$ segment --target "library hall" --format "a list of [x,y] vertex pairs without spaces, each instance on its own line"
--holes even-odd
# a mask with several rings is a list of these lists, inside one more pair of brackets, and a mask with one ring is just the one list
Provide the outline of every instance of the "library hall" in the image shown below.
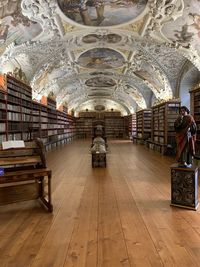
[[199,202],[200,150],[200,0],[0,0],[0,267],[200,267],[200,207]]

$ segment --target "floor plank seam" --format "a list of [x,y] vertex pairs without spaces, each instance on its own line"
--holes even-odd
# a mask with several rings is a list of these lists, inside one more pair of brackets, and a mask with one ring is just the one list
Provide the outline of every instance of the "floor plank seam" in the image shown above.
[[111,180],[113,185],[115,198],[116,200],[117,208],[119,216],[120,222],[121,227],[123,236],[126,249],[127,257],[128,255],[128,260],[130,267],[131,267],[130,258],[130,257],[126,241],[125,235],[124,233],[122,221],[119,208],[118,202],[117,200],[115,187],[113,181],[111,177]]

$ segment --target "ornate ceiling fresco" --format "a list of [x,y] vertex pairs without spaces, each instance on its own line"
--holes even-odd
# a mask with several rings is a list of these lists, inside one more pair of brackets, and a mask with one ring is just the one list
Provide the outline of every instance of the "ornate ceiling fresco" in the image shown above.
[[4,51],[8,45],[13,43],[13,42],[17,45],[21,44],[27,41],[31,40],[37,36],[42,32],[42,28],[40,24],[30,20],[22,14],[21,8],[20,1],[13,0],[9,1],[3,0],[0,3],[0,54],[4,52]]
[[113,44],[115,43],[119,43],[122,39],[122,37],[120,35],[116,34],[99,35],[97,34],[90,34],[88,35],[87,35],[82,38],[82,42],[88,44],[92,43],[94,44],[100,42],[98,41],[104,42],[109,44],[109,43]]
[[69,19],[73,22],[83,25],[94,27],[103,27],[119,25],[129,22],[138,17],[142,13],[146,6],[147,0],[104,0],[89,0],[83,1],[71,0],[65,1],[67,0],[58,0],[58,4],[61,10],[65,15]]
[[82,109],[95,109],[95,106],[103,106],[108,110],[112,108],[121,110],[122,114],[132,113],[141,108],[150,107],[154,102],[169,99],[180,96],[179,92],[184,84],[193,85],[189,73],[196,73],[192,80],[199,81],[200,61],[200,0],[72,0],[0,0],[0,73],[13,72],[16,67],[21,68],[27,79],[33,88],[33,97],[38,100],[44,95],[54,92],[58,104],[67,103],[69,110],[73,109],[76,113]]
[[183,15],[176,19],[176,21],[169,22],[165,24],[162,28],[162,34],[168,38],[170,40],[174,40],[181,44],[182,46],[186,46],[186,47],[190,44],[192,44],[194,48],[198,50],[199,53],[200,51],[200,44],[199,46],[200,38],[200,1],[198,0],[186,0],[185,2],[184,0],[185,6],[185,7],[183,11]]
[[108,77],[100,77],[96,76],[96,77],[86,80],[85,84],[90,87],[111,87],[116,85],[116,82],[112,79]]
[[80,65],[82,67],[92,69],[101,69],[99,70],[110,69],[115,68],[122,67],[124,63],[124,57],[118,52],[112,49],[106,48],[96,48],[89,50],[80,55],[78,59],[78,65]]

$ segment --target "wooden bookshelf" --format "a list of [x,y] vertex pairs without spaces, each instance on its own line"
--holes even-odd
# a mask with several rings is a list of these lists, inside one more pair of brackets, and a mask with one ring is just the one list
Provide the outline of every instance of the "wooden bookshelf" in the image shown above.
[[124,117],[118,116],[106,116],[105,119],[105,134],[107,138],[123,138],[124,136]]
[[190,92],[190,111],[193,116],[197,126],[197,130],[196,141],[195,150],[196,156],[200,157],[200,84],[197,84]]
[[149,143],[149,147],[154,149],[164,154],[173,153],[171,152],[175,151],[176,145],[175,136],[174,123],[178,116],[179,115],[180,101],[171,100],[152,107],[152,137],[150,142]]
[[136,123],[136,113],[132,113],[134,114],[131,114],[127,116],[124,117],[125,121],[124,120],[125,127],[125,131],[127,136],[132,139],[132,138],[136,136],[137,132]]
[[133,137],[133,141],[134,143],[138,143],[143,144],[145,140],[150,139],[151,137],[151,117],[152,113],[151,109],[144,109],[137,112],[136,113],[136,136]]
[[8,125],[7,118],[7,99],[6,92],[1,90],[0,91],[0,142],[8,140],[7,139],[7,131],[8,133],[7,129]]
[[89,114],[86,114],[85,118],[83,114],[82,113],[81,117],[77,117],[76,120],[76,125],[77,137],[80,138],[92,138],[93,121],[94,121],[96,117],[92,113],[90,117]]
[[136,117],[136,113],[133,113],[132,116],[132,138],[136,136],[137,134],[137,126]]
[[7,139],[10,140],[14,140],[21,139],[26,140],[30,139],[30,129],[32,126],[32,118],[31,114],[32,106],[32,88],[29,86],[11,76],[7,75],[7,79],[6,83],[7,87],[7,110],[6,108],[7,116],[7,125],[8,123],[7,132]]
[[62,104],[58,107],[58,110],[66,114],[68,114],[68,107]]
[[56,102],[55,100],[48,97],[47,98],[47,115],[48,121],[47,125],[48,137],[48,142],[49,144],[53,144],[57,142],[58,140],[58,133],[59,121],[58,123],[57,118]]
[[8,140],[31,140],[38,137],[41,138],[47,149],[51,148],[52,146],[65,143],[73,140],[76,136],[75,118],[67,114],[65,109],[63,112],[56,109],[56,101],[47,97],[43,97],[42,100],[43,104],[32,100],[32,88],[29,86],[9,75],[0,75],[0,142]]
[[75,118],[67,113],[67,109],[63,106],[61,110],[57,110],[57,104],[55,100],[49,97],[46,97],[46,100],[43,96],[42,101],[43,104],[40,104],[41,108],[41,116],[40,114],[41,120],[41,137],[42,137],[45,144],[47,150],[50,149],[55,146],[69,142],[76,138]]
[[104,122],[105,132],[105,136],[108,138],[120,138],[124,137],[124,117],[121,117],[121,113],[117,111],[106,111],[102,112],[90,111],[84,111],[79,113],[79,117],[76,118],[76,122],[77,136],[80,138],[91,138],[93,134],[93,122],[98,120],[102,122],[103,121]]
[[116,117],[121,117],[121,112],[119,111],[105,111],[102,113],[104,117],[113,117],[111,118]]
[[97,114],[97,112],[93,111],[82,111],[81,113],[80,111],[78,117],[87,118],[96,118]]
[[133,115],[134,115],[136,114],[131,114],[124,117],[124,130],[125,136],[132,139],[133,133]]

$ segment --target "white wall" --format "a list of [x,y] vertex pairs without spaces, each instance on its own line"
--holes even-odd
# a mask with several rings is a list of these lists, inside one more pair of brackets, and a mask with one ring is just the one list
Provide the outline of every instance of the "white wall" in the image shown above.
[[181,105],[184,106],[188,107],[190,110],[190,95],[189,91],[199,82],[200,82],[200,72],[194,67],[188,71],[183,77],[180,83],[179,94],[179,96],[181,100]]

